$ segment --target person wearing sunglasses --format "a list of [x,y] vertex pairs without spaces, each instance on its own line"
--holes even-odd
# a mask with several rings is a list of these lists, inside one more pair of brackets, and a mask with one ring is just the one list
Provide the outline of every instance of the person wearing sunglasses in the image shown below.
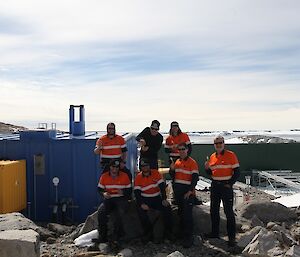
[[140,151],[140,159],[147,159],[150,163],[150,168],[153,169],[158,169],[158,152],[160,149],[162,145],[163,140],[163,136],[159,133],[160,122],[157,120],[153,120],[150,127],[146,127],[136,138],[137,142],[138,141],[141,148]]
[[[101,204],[98,209],[98,227],[99,237],[96,243],[102,243],[110,241],[118,246],[120,237],[124,234],[123,227],[122,218],[126,213],[128,209],[128,200],[131,198],[132,188],[131,182],[127,174],[119,170],[120,161],[116,160],[110,160],[109,165],[109,171],[102,174],[99,180],[98,187],[98,191],[103,200]],[[112,237],[108,241],[108,216],[113,213],[116,216],[113,233]]]
[[126,163],[127,153],[127,149],[125,139],[121,136],[116,134],[116,128],[114,123],[111,122],[107,124],[107,134],[101,137],[97,140],[96,145],[94,151],[95,154],[99,154],[101,159],[100,158],[100,163],[102,171],[108,171],[108,165],[111,160],[116,160],[120,161],[121,160]]
[[178,206],[178,212],[180,220],[179,235],[183,240],[183,247],[188,248],[192,246],[193,242],[193,215],[192,211],[196,201],[195,192],[195,187],[199,179],[199,171],[197,162],[192,158],[188,156],[188,146],[184,143],[178,144],[179,157],[176,161],[171,163],[170,168],[170,174],[174,181],[173,188],[174,192],[175,200]]
[[222,200],[227,221],[228,245],[230,247],[234,247],[236,244],[236,228],[235,217],[233,209],[233,185],[237,180],[240,174],[239,167],[239,162],[237,157],[235,153],[226,149],[224,139],[222,136],[217,136],[214,140],[215,151],[208,159],[205,163],[205,168],[206,172],[210,175],[212,179],[211,188],[211,200],[210,205],[211,219],[212,229],[211,234],[208,235],[209,238],[219,238],[219,232],[220,216],[219,212],[221,199]]

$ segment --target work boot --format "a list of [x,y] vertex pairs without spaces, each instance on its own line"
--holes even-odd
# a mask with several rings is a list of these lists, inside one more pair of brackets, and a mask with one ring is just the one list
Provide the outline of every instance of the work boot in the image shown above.
[[236,241],[234,240],[236,239],[229,239],[228,243],[227,241],[228,247],[233,248],[231,247],[236,247],[237,245]]
[[97,238],[93,238],[92,241],[93,242],[98,244],[103,243],[107,243],[108,241],[107,237],[105,236],[100,236]]
[[204,234],[204,237],[207,239],[220,239],[220,238],[219,234],[211,233],[207,233],[209,234]]
[[194,205],[202,205],[203,203],[201,199],[199,199],[196,195],[193,200]]
[[146,233],[142,236],[141,241],[145,244],[146,244],[150,241],[152,240],[153,236],[152,232],[147,232],[149,233]]
[[186,237],[185,239],[184,237],[182,244],[183,248],[190,248],[193,244],[193,237]]
[[165,234],[165,238],[170,241],[173,242],[177,241],[176,240],[176,238],[174,234],[170,232],[166,232]]
[[99,244],[95,242],[94,243],[94,244],[88,247],[87,250],[88,251],[99,251]]
[[109,243],[109,248],[112,252],[117,253],[120,251],[121,247],[121,245],[119,241],[115,240],[111,241]]

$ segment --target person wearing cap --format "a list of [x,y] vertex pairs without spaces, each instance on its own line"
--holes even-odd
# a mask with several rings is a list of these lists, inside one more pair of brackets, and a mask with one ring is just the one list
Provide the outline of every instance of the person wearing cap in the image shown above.
[[115,159],[117,160],[121,160],[126,163],[127,153],[127,149],[125,139],[121,136],[117,134],[116,135],[116,131],[115,124],[111,122],[107,124],[107,134],[102,136],[97,140],[96,145],[94,151],[95,154],[99,154],[101,159],[100,163],[102,168],[102,170],[108,170],[108,164],[111,160]]
[[135,179],[134,184],[134,192],[136,199],[138,212],[144,232],[142,240],[145,243],[151,240],[153,235],[153,226],[150,221],[147,213],[151,210],[156,210],[161,212],[163,216],[165,232],[165,237],[173,241],[172,228],[172,217],[170,205],[167,199],[165,190],[166,186],[164,181],[161,175],[157,169],[151,169],[149,161],[145,159],[141,159],[140,166],[141,172],[139,172]]
[[140,158],[147,158],[150,163],[150,168],[153,169],[158,169],[158,152],[160,149],[162,145],[163,140],[163,136],[159,133],[159,130],[160,124],[158,120],[153,120],[150,127],[146,127],[136,138],[136,139],[139,143],[141,147],[140,154]]
[[101,204],[98,209],[98,224],[99,238],[98,243],[107,242],[108,240],[107,235],[107,231],[108,215],[113,212],[117,217],[113,236],[112,237],[112,241],[118,241],[123,232],[122,219],[121,217],[125,215],[128,207],[128,200],[130,199],[132,191],[131,181],[129,179],[127,174],[119,170],[119,164],[120,164],[118,160],[111,160],[109,164],[109,171],[102,174],[99,180],[98,187],[99,193],[103,200]]
[[180,220],[180,232],[179,237],[183,237],[183,247],[188,248],[192,246],[193,242],[193,217],[192,213],[193,207],[196,203],[195,191],[195,187],[197,183],[199,178],[199,174],[198,165],[196,161],[192,158],[188,156],[188,146],[184,143],[178,144],[179,157],[176,161],[171,163],[170,168],[170,174],[174,181],[173,188],[174,192],[175,200],[178,205],[178,212]]
[[227,219],[228,247],[232,247],[236,245],[236,228],[235,217],[233,209],[233,185],[237,180],[240,174],[239,167],[239,162],[237,157],[234,152],[225,149],[225,144],[223,136],[217,136],[214,140],[214,146],[216,151],[211,155],[205,163],[205,168],[206,172],[210,175],[212,179],[211,188],[211,200],[210,205],[211,219],[212,229],[211,234],[208,235],[209,238],[219,238],[219,232],[220,216],[219,212],[221,199],[222,200],[225,214]]
[[186,133],[182,132],[177,121],[173,121],[170,126],[169,135],[166,139],[165,146],[165,151],[168,155],[169,153],[169,158],[170,162],[174,161],[175,162],[179,157],[178,145],[182,143],[186,144],[188,148],[188,155],[190,155],[192,151],[192,147],[189,136]]

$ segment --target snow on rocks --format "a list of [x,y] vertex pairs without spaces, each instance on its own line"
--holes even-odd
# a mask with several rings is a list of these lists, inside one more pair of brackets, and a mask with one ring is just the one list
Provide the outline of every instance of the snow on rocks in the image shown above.
[[83,234],[74,240],[75,245],[79,247],[88,247],[93,245],[92,239],[97,239],[99,235],[98,231],[96,229],[84,234]]

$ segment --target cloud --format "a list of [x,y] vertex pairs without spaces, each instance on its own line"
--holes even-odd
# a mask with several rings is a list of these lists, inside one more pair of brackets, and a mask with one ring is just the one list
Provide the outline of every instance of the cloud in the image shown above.
[[187,130],[207,129],[288,128],[300,126],[294,115],[299,114],[300,47],[300,21],[298,13],[300,5],[299,1],[253,1],[249,2],[233,1],[220,2],[216,1],[109,1],[32,1],[21,2],[12,0],[0,3],[0,38],[0,106],[0,118],[6,121],[17,122],[30,126],[41,121],[56,121],[62,128],[67,128],[67,112],[69,104],[86,104],[87,128],[94,129],[105,128],[105,123],[111,120],[116,121],[123,130],[139,131],[155,117],[164,122],[163,127],[166,131],[171,120],[181,120]]

